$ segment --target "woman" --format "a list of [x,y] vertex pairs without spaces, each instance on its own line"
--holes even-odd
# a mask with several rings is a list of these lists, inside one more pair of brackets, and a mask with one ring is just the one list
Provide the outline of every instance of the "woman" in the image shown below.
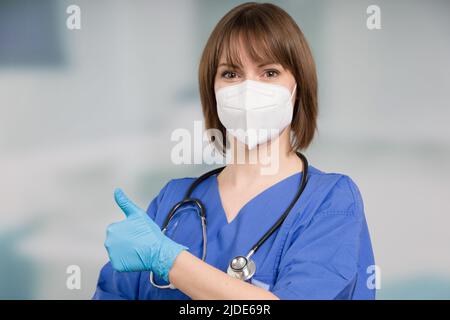
[[[200,94],[207,129],[215,129],[224,135],[214,141],[217,148],[227,155],[226,144],[230,139],[234,149],[244,146],[245,160],[239,162],[235,153],[231,162],[222,171],[211,174],[193,189],[191,198],[201,199],[207,218],[207,243],[203,242],[199,208],[195,203],[185,203],[170,221],[165,234],[160,231],[173,206],[184,197],[196,178],[173,179],[167,183],[145,211],[129,201],[119,188],[115,193],[116,201],[127,218],[109,226],[105,243],[110,259],[101,272],[94,299],[373,299],[376,293],[369,285],[368,267],[375,265],[361,196],[355,183],[346,175],[323,172],[308,164],[299,152],[311,144],[316,128],[317,106],[317,82],[314,62],[308,45],[300,29],[287,13],[273,4],[245,3],[233,9],[222,18],[210,36],[201,59],[199,71]],[[289,212],[253,255],[246,255],[285,212]],[[246,260],[237,256],[252,258],[256,271],[247,260],[247,274],[239,269]],[[248,160],[267,146],[270,151],[256,161]],[[262,172],[268,163],[275,169],[269,174]],[[306,187],[299,191],[299,186],[306,181]],[[258,130],[266,134],[249,134]],[[177,289],[160,287],[168,284]],[[250,279],[242,282],[252,272]]]

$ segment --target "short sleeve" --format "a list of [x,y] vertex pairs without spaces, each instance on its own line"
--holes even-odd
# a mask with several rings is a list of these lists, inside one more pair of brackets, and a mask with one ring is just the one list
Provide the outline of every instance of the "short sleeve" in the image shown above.
[[358,275],[358,261],[361,248],[361,235],[365,222],[362,201],[353,182],[348,177],[343,176],[324,199],[322,205],[305,228],[297,230],[280,262],[279,272],[275,283],[272,292],[281,299],[351,299]]
[[[97,284],[96,290],[92,298],[94,300],[133,300],[138,299],[139,293],[139,288],[140,272],[118,272],[112,268],[111,262],[107,262],[103,267],[100,272],[99,278]],[[146,211],[150,218],[154,219],[158,210],[158,208],[164,196],[170,182],[170,180],[161,190],[157,196],[153,198],[148,206]]]

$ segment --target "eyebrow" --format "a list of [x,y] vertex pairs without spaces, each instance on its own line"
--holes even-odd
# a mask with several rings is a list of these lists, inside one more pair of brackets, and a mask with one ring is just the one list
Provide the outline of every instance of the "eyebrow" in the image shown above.
[[235,68],[240,68],[240,66],[232,64],[226,63],[222,63],[217,67],[223,66],[227,66]]
[[263,62],[257,66],[260,68],[268,65],[274,65],[279,64],[279,63],[268,61],[264,62]]
[[[279,63],[273,62],[268,61],[266,62],[260,63],[260,64],[256,66],[259,68],[269,65],[275,65]],[[222,63],[217,67],[223,66],[227,66],[235,68],[240,69],[241,67],[237,65],[226,63]]]

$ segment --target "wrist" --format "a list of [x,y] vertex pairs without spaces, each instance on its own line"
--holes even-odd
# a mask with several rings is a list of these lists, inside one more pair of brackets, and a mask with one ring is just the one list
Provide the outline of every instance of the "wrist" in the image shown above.
[[169,281],[169,273],[176,259],[181,252],[190,249],[183,245],[177,243],[171,239],[167,237],[165,237],[162,242],[159,250],[158,259],[155,259],[155,266],[152,266],[152,270],[159,276],[167,282]]
[[176,258],[168,274],[168,281],[174,285],[174,281],[182,275],[186,274],[186,269],[187,271],[186,265],[187,261],[189,258],[189,251],[187,250],[182,250],[178,256]]

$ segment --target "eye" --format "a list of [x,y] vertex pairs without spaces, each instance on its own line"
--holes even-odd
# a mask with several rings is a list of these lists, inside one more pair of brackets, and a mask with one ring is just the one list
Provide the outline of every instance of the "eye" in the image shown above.
[[280,72],[278,70],[274,69],[269,69],[271,70],[266,70],[265,72],[265,76],[268,78],[274,78],[278,76],[279,76]]
[[223,73],[222,71],[221,77],[227,79],[232,79],[237,77],[237,74],[235,72],[229,71],[224,71]]

